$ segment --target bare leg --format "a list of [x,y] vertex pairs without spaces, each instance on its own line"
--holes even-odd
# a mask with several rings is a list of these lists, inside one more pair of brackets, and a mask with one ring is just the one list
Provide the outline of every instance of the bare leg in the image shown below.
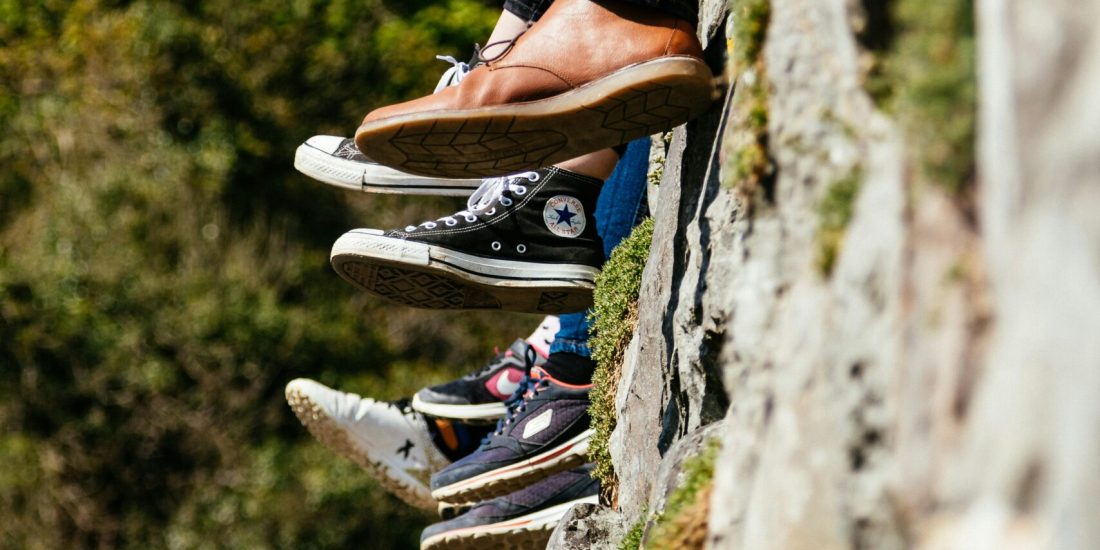
[[606,180],[610,176],[616,165],[619,159],[618,154],[612,149],[604,149],[599,151],[583,155],[579,157],[566,161],[557,164],[558,167],[602,180]]
[[[507,11],[503,11],[495,26],[488,40],[485,44],[493,44],[499,42],[507,42],[518,35],[528,27],[527,23],[519,17]],[[486,53],[486,57],[490,56]]]

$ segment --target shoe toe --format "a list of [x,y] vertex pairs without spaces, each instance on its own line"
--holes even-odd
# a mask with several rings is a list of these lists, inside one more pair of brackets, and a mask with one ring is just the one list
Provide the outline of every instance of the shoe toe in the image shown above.
[[458,395],[452,395],[434,391],[430,388],[424,388],[417,392],[416,397],[419,401],[434,404],[459,405],[470,405],[469,400]]
[[335,153],[341,146],[345,138],[337,136],[321,135],[310,137],[304,144],[330,155]]

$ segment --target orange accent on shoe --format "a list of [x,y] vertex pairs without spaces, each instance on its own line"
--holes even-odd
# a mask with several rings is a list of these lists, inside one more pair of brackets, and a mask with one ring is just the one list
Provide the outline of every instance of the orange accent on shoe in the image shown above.
[[459,443],[451,421],[439,418],[435,419],[435,423],[442,437],[444,443],[447,445],[448,449],[453,451],[458,449]]

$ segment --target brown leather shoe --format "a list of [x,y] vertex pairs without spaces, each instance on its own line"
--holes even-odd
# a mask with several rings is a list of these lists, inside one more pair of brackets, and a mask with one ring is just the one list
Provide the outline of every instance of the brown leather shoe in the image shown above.
[[412,173],[457,178],[500,175],[539,168],[675,127],[704,112],[716,96],[711,72],[701,59],[702,49],[690,23],[656,10],[615,0],[556,0],[541,19],[517,40],[509,52],[471,71],[460,84],[423,98],[375,110],[366,116],[355,137],[358,147],[377,162]]

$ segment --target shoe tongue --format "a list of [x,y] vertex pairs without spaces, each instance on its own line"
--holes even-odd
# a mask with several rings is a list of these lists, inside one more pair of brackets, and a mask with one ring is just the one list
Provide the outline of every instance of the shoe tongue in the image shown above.
[[522,339],[516,339],[513,343],[508,350],[509,354],[523,361],[525,358],[526,350],[528,345],[526,341]]

